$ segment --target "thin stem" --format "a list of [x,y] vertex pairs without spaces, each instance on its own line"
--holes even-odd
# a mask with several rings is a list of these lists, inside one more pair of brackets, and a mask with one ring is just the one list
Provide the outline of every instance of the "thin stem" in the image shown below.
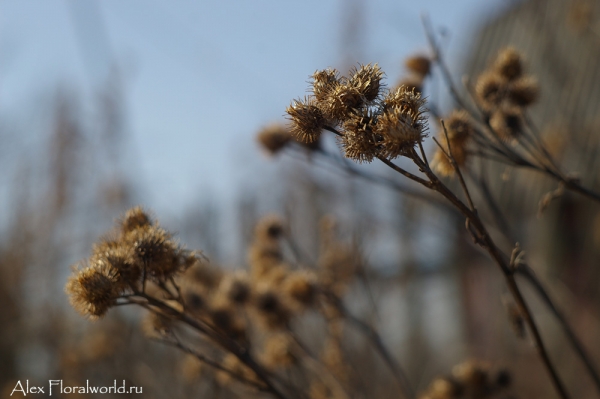
[[528,283],[532,286],[553,314],[560,324],[573,348],[583,362],[594,383],[599,394],[600,394],[600,376],[587,352],[569,324],[564,315],[555,304],[551,297],[533,271],[528,265],[521,263],[516,269],[516,273],[525,278]]
[[468,229],[476,243],[488,252],[488,253],[499,267],[505,278],[508,288],[523,316],[533,337],[536,349],[548,372],[555,387],[561,398],[568,399],[569,396],[550,358],[536,323],[530,310],[514,278],[513,270],[509,267],[506,257],[495,244],[481,220],[471,209],[456,197],[418,157],[414,157],[413,160],[422,171],[426,174],[430,181],[426,186],[438,192],[451,202],[466,218]]

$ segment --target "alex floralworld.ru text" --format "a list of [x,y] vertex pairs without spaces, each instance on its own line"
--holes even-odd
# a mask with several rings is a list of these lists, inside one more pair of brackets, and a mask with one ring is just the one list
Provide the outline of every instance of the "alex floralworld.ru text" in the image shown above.
[[85,385],[80,386],[64,385],[62,380],[48,380],[48,384],[39,386],[30,384],[29,380],[22,381],[18,380],[10,395],[11,396],[17,393],[21,393],[24,397],[30,394],[48,394],[50,397],[53,394],[88,394],[92,393],[109,394],[119,393],[120,394],[133,393],[142,394],[142,387],[127,386],[125,380],[118,387],[116,379],[111,386],[99,386],[91,385],[87,379]]

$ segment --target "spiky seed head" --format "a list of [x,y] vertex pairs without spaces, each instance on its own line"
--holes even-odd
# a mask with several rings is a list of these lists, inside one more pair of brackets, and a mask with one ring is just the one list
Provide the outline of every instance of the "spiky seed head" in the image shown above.
[[523,63],[522,54],[518,50],[513,47],[507,47],[500,50],[493,66],[494,70],[498,72],[502,76],[508,80],[511,81],[521,76],[523,69]]
[[272,370],[281,367],[286,368],[294,364],[298,359],[293,340],[288,333],[282,332],[277,332],[269,336],[265,343],[263,355],[264,363]]
[[[462,110],[453,110],[445,121],[445,124],[449,140],[453,143],[463,143],[465,142],[474,135],[475,130],[470,117],[466,111]],[[440,133],[440,137],[442,142],[446,141],[442,131]]]
[[219,288],[227,300],[235,304],[240,305],[245,304],[250,299],[251,293],[250,281],[247,273],[239,271],[238,272],[227,274],[223,279]]
[[499,106],[504,96],[504,92],[506,85],[506,81],[502,76],[495,72],[486,72],[479,76],[476,83],[475,88],[476,95],[484,108],[488,109],[493,109]]
[[316,279],[314,275],[305,271],[297,271],[289,274],[283,283],[283,292],[291,299],[302,307],[312,306],[316,298],[317,292]]
[[379,154],[381,137],[375,133],[376,116],[370,110],[364,109],[360,113],[352,114],[348,118],[343,125],[345,131],[343,136],[338,139],[344,150],[345,156],[358,162],[370,162]]
[[519,109],[512,107],[505,107],[494,112],[490,118],[489,123],[493,130],[497,133],[499,137],[505,140],[510,140],[515,138],[521,134],[522,128],[522,116]]
[[388,158],[394,158],[402,155],[406,155],[407,150],[411,149],[425,137],[428,129],[427,119],[424,106],[425,100],[421,98],[421,94],[410,90],[404,86],[402,86],[395,91],[389,94],[384,101],[384,109],[382,114],[378,118],[375,132],[382,136],[382,155]]
[[121,221],[121,232],[126,235],[132,232],[137,229],[141,229],[146,228],[152,226],[153,222],[151,218],[148,213],[144,211],[142,207],[137,206],[128,210],[125,215]]
[[408,70],[413,73],[423,78],[429,75],[431,68],[431,61],[430,57],[423,55],[416,55],[410,57],[405,60],[405,65]]
[[256,240],[260,241],[264,241],[277,240],[281,238],[285,235],[286,229],[285,223],[281,217],[275,214],[269,214],[262,217],[258,222],[255,228],[255,236]]
[[312,75],[312,90],[317,102],[324,102],[332,91],[339,83],[339,73],[336,69],[329,68],[317,71]]
[[368,103],[372,102],[378,98],[382,88],[382,78],[384,73],[377,64],[369,64],[367,65],[361,65],[358,69],[354,68],[350,71],[351,76],[348,81],[348,86],[355,88],[364,98]]
[[133,252],[133,256],[139,265],[145,269],[149,276],[159,279],[168,278],[180,270],[182,265],[179,261],[178,247],[172,239],[172,236],[162,228],[153,226],[145,229],[138,229],[132,232],[128,238],[130,244]]
[[453,378],[449,377],[444,377],[440,378],[436,378],[431,384],[427,392],[434,398],[439,399],[452,399],[460,397],[463,394],[464,388],[460,383]]
[[290,131],[297,140],[303,142],[314,142],[318,139],[323,129],[327,124],[327,120],[322,111],[317,105],[314,97],[305,97],[304,100],[294,100],[291,105],[287,107],[286,112],[291,123]]
[[118,281],[123,289],[133,286],[138,282],[142,272],[139,264],[134,261],[133,257],[133,253],[130,247],[119,241],[107,240],[101,240],[100,243],[94,245],[90,260],[90,264],[99,266],[104,265],[111,267],[117,271]]
[[283,149],[293,140],[290,131],[286,126],[276,123],[278,124],[272,124],[260,130],[256,137],[257,141],[261,146],[264,149],[271,155],[277,154]]
[[362,93],[357,88],[352,86],[349,84],[339,84],[330,93],[322,104],[324,113],[332,120],[343,121],[349,117],[352,113],[361,108],[362,108],[366,100]]
[[539,86],[537,80],[531,76],[525,76],[517,79],[510,84],[508,88],[508,98],[510,102],[516,106],[525,107],[532,105],[537,101],[539,94]]
[[78,271],[75,275],[70,277],[65,288],[66,292],[69,296],[70,303],[79,313],[92,319],[96,319],[101,317],[107,312],[110,307],[114,306],[120,293],[119,291],[118,272],[107,264],[95,264]]

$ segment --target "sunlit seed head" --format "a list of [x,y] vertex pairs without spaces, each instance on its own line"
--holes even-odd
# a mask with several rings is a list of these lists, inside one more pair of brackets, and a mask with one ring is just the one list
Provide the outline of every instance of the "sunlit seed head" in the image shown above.
[[380,67],[376,64],[370,64],[366,65],[362,65],[357,69],[355,68],[350,71],[350,77],[348,80],[348,86],[355,88],[364,98],[368,102],[373,102],[378,98],[382,88],[382,78],[384,74]]
[[430,57],[423,55],[416,55],[410,57],[406,59],[404,64],[409,71],[423,78],[430,74],[431,68],[431,61]]
[[362,108],[366,100],[362,93],[356,88],[347,84],[340,84],[328,95],[322,105],[324,111],[329,118],[338,121],[344,121],[354,112],[359,109]]
[[123,288],[135,285],[141,276],[141,269],[139,264],[134,261],[132,249],[123,243],[109,240],[103,240],[98,244],[94,244],[92,255],[90,258],[90,264],[99,266],[106,265],[117,271],[118,280]]
[[96,264],[78,271],[74,275],[70,277],[65,288],[66,292],[69,296],[70,303],[79,313],[92,319],[96,319],[103,316],[107,312],[110,307],[114,306],[119,295],[118,272],[114,269],[106,264]]
[[318,140],[319,137],[323,129],[327,124],[327,120],[323,114],[322,110],[317,105],[314,97],[305,97],[305,100],[294,100],[291,105],[287,107],[286,111],[291,122],[290,130],[293,136],[302,142],[312,142]]
[[136,205],[136,207],[129,209],[121,221],[121,232],[125,235],[132,232],[137,229],[150,227],[154,224],[151,218],[148,213],[144,211],[142,207]]
[[508,98],[510,102],[516,106],[525,107],[532,105],[537,101],[539,94],[539,86],[536,79],[530,76],[522,77],[515,80],[508,86]]
[[133,252],[133,256],[140,266],[145,268],[146,272],[150,276],[160,279],[167,278],[171,276],[181,269],[181,265],[177,246],[168,232],[161,228],[157,227],[135,230],[128,238]]
[[381,138],[375,132],[376,116],[368,110],[364,110],[359,113],[351,114],[347,120],[343,123],[344,131],[344,135],[338,139],[344,150],[345,156],[358,162],[371,162],[379,153],[380,144]]
[[339,83],[339,72],[335,69],[328,68],[328,69],[316,71],[312,76],[312,90],[315,97],[318,102],[324,102],[328,96],[332,91]]
[[277,154],[287,146],[292,141],[292,137],[290,131],[286,126],[279,124],[272,124],[260,130],[256,137],[257,140],[261,147],[266,150],[268,154],[273,155]]
[[513,47],[506,47],[499,52],[493,66],[493,69],[502,76],[510,81],[520,77],[523,71],[523,62],[521,53]]

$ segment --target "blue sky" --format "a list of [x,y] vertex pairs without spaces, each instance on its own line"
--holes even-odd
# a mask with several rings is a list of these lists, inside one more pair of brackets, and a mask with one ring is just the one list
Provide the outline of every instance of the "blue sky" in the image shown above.
[[[344,61],[368,63],[378,62],[392,82],[400,75],[403,57],[427,48],[419,15],[427,13],[435,25],[451,33],[445,43],[451,60],[455,61],[468,52],[469,39],[478,25],[499,9],[511,3],[507,0],[437,0],[419,1],[366,0],[355,2],[344,0],[270,1],[264,0],[243,1],[75,0],[0,0],[0,115],[9,123],[32,125],[37,103],[61,81],[80,93],[84,103],[105,83],[112,66],[117,66],[123,78],[129,141],[133,149],[129,160],[132,172],[143,188],[144,203],[158,212],[188,206],[207,192],[218,198],[227,198],[237,194],[236,187],[255,176],[259,169],[264,176],[275,173],[277,166],[263,157],[254,142],[254,132],[274,120],[283,120],[283,113],[291,99],[304,95],[308,78],[316,69],[343,65]],[[344,35],[345,28],[352,16],[357,17],[357,36]],[[36,141],[36,129],[25,129],[30,136],[26,140]]]

